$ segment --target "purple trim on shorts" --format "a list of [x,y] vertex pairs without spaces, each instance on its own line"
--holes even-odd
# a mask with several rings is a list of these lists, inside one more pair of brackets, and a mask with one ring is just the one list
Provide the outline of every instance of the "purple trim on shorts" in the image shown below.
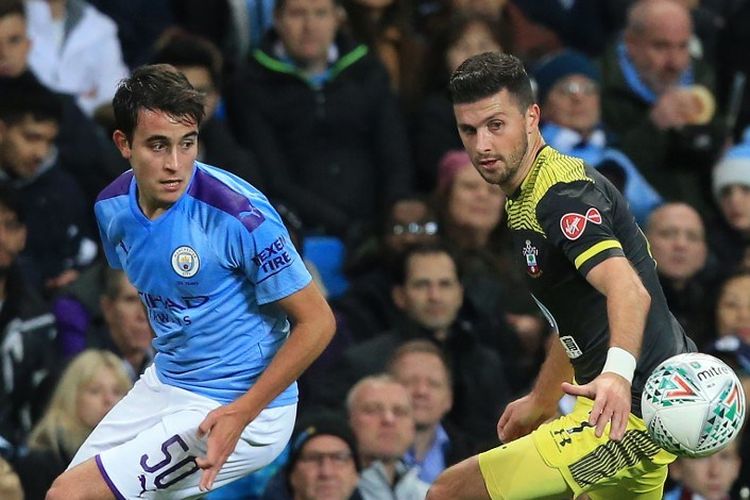
[[107,473],[102,462],[99,453],[94,457],[98,468],[101,474],[107,485],[117,500],[127,500],[118,490]]

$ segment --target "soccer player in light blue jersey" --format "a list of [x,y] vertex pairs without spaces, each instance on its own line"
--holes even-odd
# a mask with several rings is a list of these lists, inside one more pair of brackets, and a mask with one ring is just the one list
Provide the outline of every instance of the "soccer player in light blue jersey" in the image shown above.
[[318,356],[332,338],[335,326],[330,308],[311,280],[278,215],[263,195],[246,182],[222,170],[197,162],[198,128],[203,117],[203,99],[175,69],[167,64],[141,67],[121,84],[113,101],[117,126],[112,138],[132,167],[98,195],[95,210],[105,252],[111,267],[123,269],[138,291],[155,334],[156,359],[129,393],[99,424],[48,493],[47,499],[112,498],[184,498],[200,496],[205,490],[227,483],[271,462],[285,447],[294,425],[297,397],[296,377]]

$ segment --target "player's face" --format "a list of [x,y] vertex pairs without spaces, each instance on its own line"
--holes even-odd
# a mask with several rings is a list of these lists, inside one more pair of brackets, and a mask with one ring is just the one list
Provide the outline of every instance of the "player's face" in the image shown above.
[[507,193],[512,193],[521,182],[526,172],[522,170],[522,165],[528,154],[528,137],[538,126],[539,108],[535,103],[524,111],[520,110],[516,100],[505,88],[491,96],[472,103],[456,104],[454,108],[459,134],[465,148],[478,172],[488,182],[499,185]]
[[365,457],[389,459],[400,458],[412,443],[414,438],[415,426],[413,413],[408,393],[402,385],[396,382],[372,382],[360,387],[354,399],[350,413],[350,423],[357,440],[360,454]]
[[333,0],[288,0],[275,19],[275,25],[281,40],[289,55],[299,63],[305,65],[325,63],[328,57],[328,51],[332,44],[339,25],[339,13]]
[[654,258],[658,264],[658,273],[672,280],[686,280],[691,278],[704,267],[707,255],[707,249],[703,224],[697,212],[688,206],[679,204],[665,206],[654,211],[649,220],[647,235]]
[[500,51],[501,47],[493,35],[487,23],[477,21],[467,25],[463,33],[448,50],[446,54],[446,63],[447,67],[451,73],[464,61],[472,56],[486,52],[493,52]]
[[689,44],[692,33],[690,18],[682,9],[672,9],[660,13],[648,20],[642,33],[626,36],[625,40],[627,45],[628,52],[640,76],[651,88],[655,93],[660,94],[669,87],[677,84],[682,74],[690,65]]
[[413,352],[401,356],[393,366],[393,374],[409,391],[413,407],[415,422],[418,430],[421,426],[426,428],[439,423],[452,406],[452,391],[449,383],[447,371],[441,360],[434,354],[422,352]]
[[385,239],[385,243],[388,251],[394,254],[401,253],[407,246],[423,243],[428,243],[437,239],[437,224],[425,202],[414,200],[403,200],[394,204],[391,210],[391,219]]
[[15,213],[1,205],[0,206],[0,274],[3,274],[8,269],[25,247],[26,237],[26,226],[19,221]]
[[11,125],[6,124],[0,120],[0,167],[12,175],[19,178],[31,178],[36,174],[43,162],[49,155],[52,149],[59,130],[58,124],[53,121],[38,121],[27,115],[21,120]]
[[321,435],[312,438],[306,443],[290,475],[290,481],[294,494],[295,500],[347,500],[355,489],[359,478],[351,451],[346,442],[336,436],[328,435]]
[[743,339],[746,342],[750,343],[750,276],[739,276],[725,283],[722,288],[717,305],[717,332],[719,336],[736,335]]
[[147,320],[144,308],[140,300],[137,289],[131,284],[124,274],[120,278],[119,292],[116,298],[103,297],[101,305],[103,313],[113,339],[123,355],[128,355],[132,353],[143,353],[149,349],[152,341],[152,333]]
[[596,82],[582,75],[572,75],[557,82],[550,91],[547,97],[543,111],[546,120],[550,122],[576,131],[584,135],[590,134],[600,123],[600,94]]
[[139,205],[147,217],[152,218],[166,210],[180,198],[185,191],[194,171],[194,165],[197,155],[198,128],[195,122],[186,117],[174,117],[162,111],[143,110],[139,110],[137,125],[133,133],[132,141],[128,141],[124,133],[118,130],[113,135],[114,140],[123,157],[129,161],[133,169],[137,184]]
[[23,18],[19,14],[8,15],[0,18],[0,77],[8,77],[13,78],[17,77],[23,73],[27,66],[27,57],[31,44],[26,32],[26,24]]
[[77,415],[82,423],[91,428],[95,427],[112,407],[125,395],[117,378],[110,368],[102,368],[91,381],[79,388],[77,403]]
[[405,284],[394,288],[393,293],[394,302],[408,316],[418,324],[426,329],[434,331],[443,330],[449,327],[454,322],[463,301],[463,289],[459,280],[454,262],[446,253],[412,254],[407,265]]
[[481,234],[485,236],[492,232],[498,225],[502,216],[505,199],[505,195],[498,185],[487,183],[472,165],[468,163],[457,172],[452,183],[448,204],[448,212],[451,224],[463,230]]
[[675,466],[679,471],[683,485],[706,500],[721,500],[728,498],[728,494],[734,482],[738,476],[741,463],[736,445],[731,443],[728,447],[708,457],[695,459],[680,458]]
[[734,184],[726,187],[720,192],[719,202],[720,208],[724,217],[729,225],[734,229],[744,234],[750,234],[750,186],[738,184]]

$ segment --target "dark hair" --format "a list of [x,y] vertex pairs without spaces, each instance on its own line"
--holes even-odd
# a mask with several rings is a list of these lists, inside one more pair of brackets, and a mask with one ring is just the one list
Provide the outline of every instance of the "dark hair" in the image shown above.
[[26,17],[23,0],[0,0],[0,18],[12,15],[18,15],[25,19]]
[[392,268],[392,284],[401,286],[405,284],[407,275],[407,270],[412,257],[424,255],[445,254],[453,261],[459,281],[462,279],[462,269],[460,264],[454,253],[447,246],[440,242],[417,244],[409,247],[403,252],[398,257]]
[[191,118],[199,127],[205,115],[204,106],[204,96],[192,87],[186,77],[172,66],[167,64],[145,65],[136,69],[129,78],[122,80],[119,85],[113,100],[116,128],[122,131],[128,139],[132,141],[132,136],[137,124],[139,111],[143,109],[155,111],[162,111],[176,118]]
[[[273,10],[274,14],[278,14],[286,7],[287,1],[288,0],[277,0],[274,2],[274,6]],[[341,0],[331,0],[334,7],[338,6],[341,4]]]
[[104,285],[102,295],[113,301],[119,297],[121,292],[122,282],[123,276],[127,280],[124,270],[111,268],[107,265],[104,274]]
[[510,54],[495,52],[486,52],[469,58],[456,69],[450,79],[449,88],[451,99],[454,104],[461,104],[474,102],[491,96],[505,89],[516,99],[520,109],[524,112],[535,100],[529,77],[520,59]]
[[150,62],[170,64],[176,67],[199,67],[207,70],[214,86],[217,90],[221,87],[223,60],[220,50],[209,40],[187,32],[175,31],[165,38],[162,43],[157,45],[157,49]]
[[0,119],[9,125],[15,124],[30,116],[36,121],[54,121],[59,125],[62,120],[62,103],[59,96],[38,83],[23,79],[10,82],[3,86],[3,90],[0,96]]
[[25,223],[25,214],[20,192],[15,188],[7,184],[0,184],[0,207],[1,207],[15,214],[19,222]]

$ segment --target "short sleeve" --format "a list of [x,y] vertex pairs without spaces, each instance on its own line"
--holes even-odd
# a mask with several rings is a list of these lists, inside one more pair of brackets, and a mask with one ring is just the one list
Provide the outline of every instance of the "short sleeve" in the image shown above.
[[613,202],[591,181],[576,181],[569,183],[553,185],[542,198],[537,206],[537,219],[551,242],[565,254],[581,275],[585,276],[596,265],[612,256],[624,256],[622,245],[616,237],[612,227],[612,219]]

